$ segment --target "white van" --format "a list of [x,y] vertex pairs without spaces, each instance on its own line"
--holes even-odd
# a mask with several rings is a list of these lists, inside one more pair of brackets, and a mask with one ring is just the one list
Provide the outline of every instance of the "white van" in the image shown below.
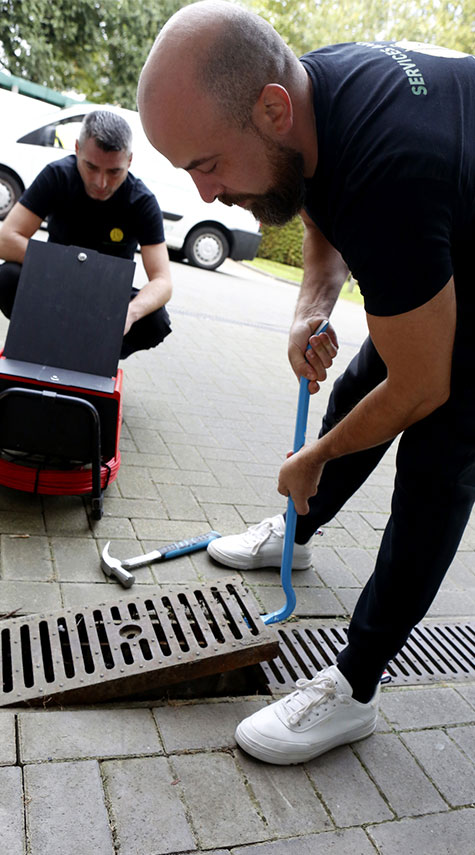
[[133,134],[133,159],[131,170],[156,195],[164,218],[165,237],[168,248],[189,259],[190,264],[211,270],[220,266],[227,256],[237,260],[254,258],[261,239],[259,224],[250,212],[236,206],[228,207],[217,201],[209,204],[203,202],[190,176],[184,171],[175,168],[150,145],[143,131],[137,112],[105,105],[79,104],[60,109],[32,98],[0,89],[0,112],[3,128],[0,143],[0,219],[4,218],[23,192],[46,165],[73,152],[80,125],[86,113],[99,109],[107,109],[122,115],[130,124]]

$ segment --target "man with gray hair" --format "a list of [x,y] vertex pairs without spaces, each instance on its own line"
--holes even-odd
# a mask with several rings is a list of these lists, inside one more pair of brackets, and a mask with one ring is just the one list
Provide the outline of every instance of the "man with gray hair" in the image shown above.
[[171,297],[172,290],[168,254],[165,243],[162,216],[156,197],[142,182],[130,173],[132,134],[131,128],[121,116],[110,111],[99,110],[85,114],[76,143],[76,153],[47,165],[22,195],[5,220],[0,231],[0,257],[6,260],[0,267],[0,309],[7,318],[11,316],[22,265],[28,242],[46,218],[48,224],[49,240],[56,243],[93,249],[105,254],[132,259],[139,244],[148,281],[141,290],[132,289],[120,358],[125,358],[135,351],[155,347],[171,332],[170,321],[165,305]]
[[[316,393],[338,351],[334,328],[317,336],[312,334],[330,314],[350,269],[364,296],[369,336],[333,388],[319,437],[292,456],[281,467],[278,490],[292,497],[298,514],[294,566],[304,568],[311,564],[310,542],[315,530],[333,517],[370,474],[396,436],[400,435],[391,512],[372,574],[358,600],[348,630],[348,644],[332,664],[282,700],[265,707],[239,724],[235,737],[242,748],[264,761],[280,764],[304,762],[337,745],[366,737],[376,728],[380,675],[429,608],[456,552],[475,500],[475,393],[472,367],[475,362],[473,263],[475,239],[475,57],[417,42],[365,42],[324,47],[297,59],[267,22],[234,4],[204,0],[182,9],[164,26],[143,69],[138,92],[139,109],[148,139],[176,166],[188,170],[205,202],[216,198],[248,208],[266,223],[285,223],[301,206],[304,223],[304,275],[289,339],[289,358],[295,374],[308,380],[310,393]],[[240,534],[215,540],[208,553],[222,564],[242,571],[280,565],[285,523],[279,514]]]

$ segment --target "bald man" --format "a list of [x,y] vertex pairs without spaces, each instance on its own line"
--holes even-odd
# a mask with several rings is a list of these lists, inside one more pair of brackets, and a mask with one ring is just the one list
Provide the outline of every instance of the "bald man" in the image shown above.
[[[177,166],[189,171],[203,199],[242,205],[266,223],[282,224],[301,210],[305,226],[304,277],[289,338],[289,358],[296,375],[307,377],[311,393],[317,392],[338,351],[334,328],[316,337],[311,333],[330,315],[349,270],[357,278],[364,297],[369,337],[334,386],[319,437],[285,462],[279,474],[279,493],[292,496],[298,514],[294,568],[311,565],[310,539],[319,526],[329,521],[368,477],[394,439],[401,434],[391,512],[371,576],[358,601],[349,626],[348,643],[335,662],[288,696],[242,721],[235,734],[240,747],[264,761],[280,764],[304,762],[335,746],[368,736],[375,729],[381,673],[429,609],[459,544],[475,500],[475,398],[472,366],[475,360],[473,262],[475,239],[475,57],[414,42],[343,44],[316,50],[298,60],[266,21],[230,3],[198,2],[179,11],[162,30],[142,72],[138,96],[142,121],[151,143]],[[285,522],[278,514],[244,533],[215,541],[209,551],[214,559],[237,570],[280,565]]]

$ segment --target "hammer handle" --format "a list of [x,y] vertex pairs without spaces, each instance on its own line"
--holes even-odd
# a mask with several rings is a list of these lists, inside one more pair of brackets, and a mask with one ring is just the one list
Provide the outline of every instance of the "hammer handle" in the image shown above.
[[221,536],[217,531],[210,531],[208,533],[171,543],[165,546],[146,554],[121,561],[123,569],[136,568],[152,562],[156,562],[177,557],[205,548],[213,540]]

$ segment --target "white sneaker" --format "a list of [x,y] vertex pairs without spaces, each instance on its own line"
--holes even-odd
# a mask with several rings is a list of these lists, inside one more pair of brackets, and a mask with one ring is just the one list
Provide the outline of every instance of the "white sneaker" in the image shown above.
[[297,680],[298,689],[284,698],[265,707],[244,720],[238,725],[235,735],[238,745],[249,754],[268,763],[287,765],[308,761],[337,746],[361,739],[371,734],[376,727],[380,688],[379,683],[371,702],[364,704],[353,699],[351,686],[335,665],[323,669],[313,680]]
[[[281,567],[285,528],[285,522],[282,514],[270,518],[266,518],[262,522],[252,526],[244,533],[215,539],[208,544],[207,550],[211,557],[220,563],[232,568],[242,570],[250,570],[262,567]],[[310,546],[294,544],[292,569],[306,569],[310,567],[312,562]]]

